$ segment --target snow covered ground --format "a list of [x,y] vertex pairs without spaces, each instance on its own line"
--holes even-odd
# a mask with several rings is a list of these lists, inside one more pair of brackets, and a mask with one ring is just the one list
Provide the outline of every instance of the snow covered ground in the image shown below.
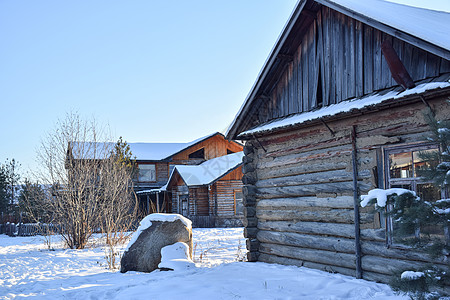
[[[70,250],[63,248],[63,244],[55,239],[54,247],[55,251],[46,250],[42,237],[8,237],[0,234],[0,299],[20,299],[24,298],[41,299],[223,299],[407,299],[406,297],[396,296],[388,286],[336,274],[331,274],[311,269],[259,263],[240,262],[245,255],[245,244],[242,228],[235,229],[194,229],[194,254],[197,267],[191,270],[144,273],[130,272],[124,274],[106,269],[105,253],[100,239],[96,239],[86,250]],[[123,251],[126,244],[119,249]]]

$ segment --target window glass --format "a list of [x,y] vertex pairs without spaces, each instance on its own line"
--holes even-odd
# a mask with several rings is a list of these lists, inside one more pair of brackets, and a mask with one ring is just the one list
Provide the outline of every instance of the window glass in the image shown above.
[[410,152],[403,152],[405,153],[401,153],[391,154],[389,155],[390,175],[391,178],[409,178],[413,177],[413,172],[412,153]]
[[139,181],[144,182],[152,181],[156,181],[156,169],[155,165],[151,164],[145,164],[143,165],[139,165]]
[[437,166],[437,162],[438,161],[432,160],[433,154],[435,154],[439,151],[436,149],[427,149],[429,150],[418,151],[414,151],[413,154],[414,167],[415,173],[415,177],[421,177],[425,175],[425,173],[423,172],[429,171],[432,166]]
[[234,192],[235,204],[235,215],[239,215],[243,214],[244,209],[243,202],[243,193],[240,191],[236,191]]

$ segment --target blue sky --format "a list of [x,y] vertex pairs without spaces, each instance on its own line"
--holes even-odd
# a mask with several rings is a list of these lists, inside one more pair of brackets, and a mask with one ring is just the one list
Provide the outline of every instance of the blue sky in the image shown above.
[[56,0],[22,1],[0,0],[0,101],[1,105],[0,132],[0,163],[11,157],[21,162],[23,171],[34,166],[35,150],[44,134],[52,130],[58,118],[63,118],[66,112],[75,111],[86,117],[94,116],[100,123],[108,123],[116,136],[123,136],[128,142],[186,142],[215,131],[221,131],[231,122],[250,89],[258,73],[295,5],[295,0],[239,0],[216,1],[205,0],[169,1],[136,0],[130,1],[62,1]]
[[[293,0],[232,0],[222,1],[200,0],[134,0],[130,1],[106,0],[61,1],[57,0],[0,0],[0,113],[0,162],[13,157],[21,163],[23,174],[29,168],[35,168],[35,151],[45,133],[52,130],[56,121],[68,112],[74,111],[87,118],[94,116],[101,123],[108,123],[117,139],[120,135],[129,142],[186,142],[216,131],[222,131],[233,119],[244,100],[297,1]],[[396,0],[398,2],[422,6],[424,0]],[[434,2],[439,8],[444,3],[449,4],[450,0],[429,0],[426,4],[432,6]]]

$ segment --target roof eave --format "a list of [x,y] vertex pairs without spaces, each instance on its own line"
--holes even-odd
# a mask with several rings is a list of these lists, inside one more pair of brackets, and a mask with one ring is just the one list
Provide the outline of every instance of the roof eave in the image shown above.
[[277,134],[289,131],[313,126],[318,124],[322,124],[322,121],[329,122],[341,120],[381,110],[387,108],[401,106],[406,102],[410,103],[411,100],[418,100],[416,102],[422,101],[421,97],[425,96],[428,97],[438,97],[443,95],[447,95],[450,91],[450,87],[430,91],[420,94],[414,94],[395,99],[390,99],[378,104],[351,111],[341,113],[334,115],[330,115],[295,124],[292,124],[258,132],[239,135],[238,138],[245,140],[252,139],[255,137],[260,137],[271,134]]

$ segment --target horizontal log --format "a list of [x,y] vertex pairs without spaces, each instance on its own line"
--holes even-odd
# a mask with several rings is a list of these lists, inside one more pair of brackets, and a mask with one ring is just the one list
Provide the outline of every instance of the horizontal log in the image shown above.
[[349,268],[355,268],[355,255],[346,253],[331,252],[329,251],[313,249],[302,248],[298,247],[281,245],[265,243],[261,243],[259,252],[269,254],[290,258],[325,264],[328,265]]
[[256,170],[257,176],[259,180],[282,177],[286,176],[299,175],[307,173],[311,173],[320,172],[324,170],[334,170],[345,169],[349,166],[349,162],[347,161],[332,162],[320,160],[315,160],[314,162],[308,163],[303,162],[295,164],[291,164],[288,166],[275,166],[268,168],[264,168],[260,167]]
[[365,270],[382,274],[391,275],[395,272],[401,270],[410,270],[423,268],[428,266],[431,264],[427,263],[414,261],[409,261],[397,259],[383,258],[384,257],[364,255],[362,258],[362,267],[363,271]]
[[288,145],[276,144],[271,143],[267,146],[265,156],[266,157],[274,156],[275,157],[282,155],[284,156],[287,155],[304,153],[318,151],[325,149],[333,148],[350,144],[351,142],[349,135],[345,136],[339,137],[334,137],[330,139],[325,139],[318,137],[306,144],[304,140],[292,140]]
[[252,239],[257,237],[257,235],[258,229],[256,228],[245,227],[244,230],[244,236],[245,238],[249,238]]
[[[353,179],[353,173],[342,169],[338,170],[327,171],[312,173],[290,176],[267,179],[257,181],[256,185],[258,188],[269,187],[278,187],[291,186],[312,184],[325,183],[352,181]],[[370,178],[372,175],[370,171],[366,170],[359,171],[358,178],[360,180]]]
[[259,248],[260,242],[256,239],[246,239],[246,247],[249,252],[254,252],[259,250]]
[[243,151],[246,156],[254,152],[254,148],[252,144],[248,143],[243,147]]
[[[267,221],[259,220],[258,227],[260,230],[264,230],[286,232],[292,232],[308,234],[329,235],[338,237],[351,238],[355,238],[355,228],[353,224],[339,224],[333,223],[311,222],[280,221]],[[385,229],[365,229],[361,231],[361,238],[367,240],[371,240],[383,242],[385,241]]]
[[342,238],[321,236],[310,235],[294,233],[290,232],[281,232],[265,231],[259,230],[257,236],[258,240],[263,243],[267,243],[284,245],[293,246],[311,249],[316,249],[340,252],[347,253],[355,253],[355,243],[353,239]]
[[[256,209],[256,216],[263,221],[292,221],[315,222],[325,221],[331,223],[343,223],[350,224],[354,223],[354,212],[350,209],[341,209],[319,208],[310,208],[307,210],[284,210],[276,209],[274,210]],[[361,224],[373,222],[373,213],[366,213],[360,212],[360,220]]]
[[[353,239],[338,237],[331,237],[310,235],[287,232],[275,232],[260,230],[257,235],[259,242],[285,245],[313,249],[317,249],[349,253],[354,253],[355,248]],[[445,257],[438,259],[432,259],[427,255],[412,249],[406,250],[387,248],[384,243],[367,242],[362,242],[362,251],[364,255],[379,256],[386,258],[407,260],[406,261],[430,263],[446,265]]]
[[254,158],[246,155],[242,158],[244,159],[242,160],[244,164],[249,164],[253,162],[254,160]]
[[243,195],[246,196],[252,196],[256,195],[256,191],[257,191],[256,187],[253,185],[244,185],[242,188]]
[[259,260],[258,259],[260,255],[260,253],[258,252],[247,252],[247,261],[251,262],[255,262]]
[[403,249],[397,248],[392,247],[388,248],[385,243],[380,242],[366,241],[361,241],[361,247],[363,255],[382,256],[380,257],[399,259],[407,260],[412,261],[425,262],[439,264],[445,264],[446,257],[432,258],[427,254],[416,249],[407,248]]
[[265,253],[261,253],[259,257],[259,261],[269,263],[273,263],[285,265],[291,265],[301,267],[305,267],[313,269],[316,269],[332,273],[338,273],[349,276],[355,276],[355,270],[348,268],[346,268],[321,264],[290,258],[282,257]]
[[258,219],[254,217],[247,217],[249,218],[244,218],[243,223],[244,227],[257,227],[258,221]]
[[257,203],[257,207],[261,209],[297,209],[307,207],[317,207],[340,208],[345,208],[352,209],[354,200],[353,201],[353,196],[338,196],[336,197],[328,197],[324,198],[318,197],[308,197],[286,198],[281,198],[267,199],[261,200]]
[[[349,182],[329,183],[324,183],[304,185],[290,186],[257,188],[257,197],[262,199],[279,198],[291,197],[308,196],[315,196],[322,193],[337,193],[338,195],[347,194],[353,194],[353,182],[347,181]],[[358,186],[361,191],[368,191],[373,186],[370,184],[362,182],[358,182]]]
[[[286,265],[290,265],[315,269],[331,273],[337,273],[348,276],[355,277],[356,273],[354,269],[335,266],[328,265],[290,258],[283,257],[262,253],[259,256],[259,261],[269,263],[273,263]],[[391,276],[389,275],[366,271],[364,271],[362,275],[365,280],[380,282],[385,283],[389,283]]]
[[255,168],[253,164],[244,164],[242,167],[242,172],[245,174],[252,172],[256,171],[255,170]]
[[351,145],[346,146],[335,147],[337,149],[314,151],[302,154],[293,154],[284,156],[270,157],[266,157],[262,156],[258,160],[257,168],[269,168],[281,166],[287,166],[293,164],[309,162],[315,160],[326,160],[339,162],[341,161],[352,162],[350,157],[352,152]]
[[257,181],[256,172],[249,172],[251,173],[247,173],[242,176],[242,183],[245,185],[252,185],[256,184]]
[[256,215],[256,208],[254,207],[246,206],[248,207],[244,207],[243,211],[244,215],[245,218],[249,218],[257,216]]

